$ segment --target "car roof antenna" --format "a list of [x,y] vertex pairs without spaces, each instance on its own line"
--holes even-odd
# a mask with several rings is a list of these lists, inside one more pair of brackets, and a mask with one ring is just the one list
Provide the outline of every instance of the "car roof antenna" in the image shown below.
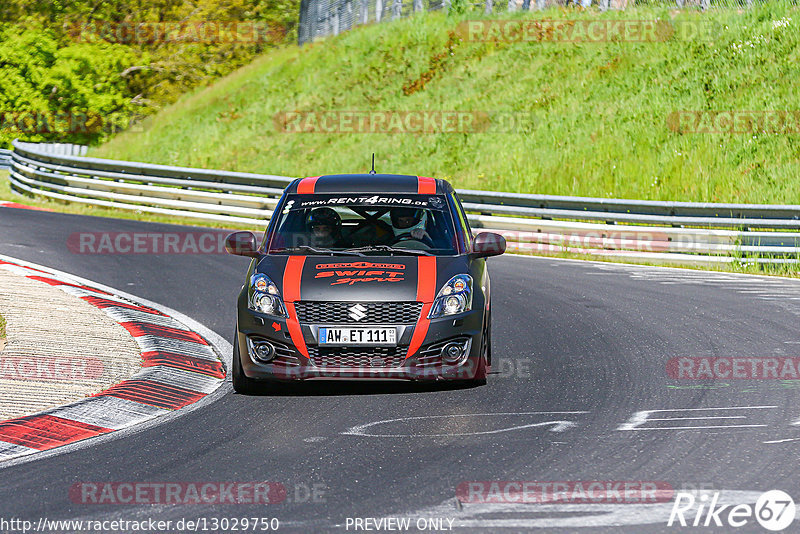
[[369,173],[370,175],[374,175],[376,174],[375,165],[375,155],[373,152],[372,157],[372,167]]

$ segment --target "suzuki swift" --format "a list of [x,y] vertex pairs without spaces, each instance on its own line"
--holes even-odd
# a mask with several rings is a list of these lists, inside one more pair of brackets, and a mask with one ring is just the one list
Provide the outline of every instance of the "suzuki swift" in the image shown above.
[[425,381],[446,380],[484,384],[491,359],[491,316],[490,283],[485,258],[504,253],[507,244],[501,235],[485,232],[473,237],[465,213],[453,187],[445,180],[403,175],[364,174],[323,176],[295,180],[286,188],[269,223],[260,246],[251,232],[235,232],[226,238],[227,252],[252,258],[239,298],[232,370],[233,387],[239,392],[252,392],[267,382],[321,379],[364,379]]

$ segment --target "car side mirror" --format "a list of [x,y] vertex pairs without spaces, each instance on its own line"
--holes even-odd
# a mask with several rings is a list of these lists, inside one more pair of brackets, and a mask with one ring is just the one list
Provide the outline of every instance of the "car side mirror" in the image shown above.
[[225,244],[226,251],[230,254],[256,258],[260,256],[255,235],[251,232],[247,231],[241,231],[230,234],[226,237]]
[[475,258],[496,256],[503,254],[506,250],[506,240],[502,235],[491,232],[481,232],[474,237],[472,248],[472,254]]

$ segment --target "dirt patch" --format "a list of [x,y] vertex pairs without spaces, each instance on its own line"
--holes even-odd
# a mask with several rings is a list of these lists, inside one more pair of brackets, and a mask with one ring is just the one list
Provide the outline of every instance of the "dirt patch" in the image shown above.
[[445,50],[430,57],[429,62],[429,68],[420,75],[419,78],[407,81],[403,88],[404,95],[408,96],[424,89],[426,84],[432,80],[435,76],[445,70],[451,57],[455,54],[456,47],[463,41],[456,33],[452,31],[448,33],[448,40],[445,46]]
[[0,421],[33,413],[83,399],[125,379],[141,369],[141,352],[130,333],[100,309],[73,295],[42,282],[28,278],[10,268],[0,270],[0,301],[6,338],[0,359]]
[[6,342],[6,330],[5,332],[6,323],[4,317],[0,314],[0,353],[5,348]]

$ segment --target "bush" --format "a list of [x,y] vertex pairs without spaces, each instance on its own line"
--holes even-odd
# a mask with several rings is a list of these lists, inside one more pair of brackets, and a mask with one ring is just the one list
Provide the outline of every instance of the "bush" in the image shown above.
[[[174,101],[181,95],[231,72],[264,51],[295,41],[299,0],[281,0],[266,2],[255,0],[152,0],[141,2],[118,0],[95,2],[77,0],[69,2],[51,1],[6,0],[0,18],[4,24],[0,36],[0,147],[7,147],[13,138],[35,141],[53,141],[97,144],[139,117],[148,115]],[[154,21],[252,21],[274,30],[262,42],[118,42],[113,33],[103,34],[90,30],[122,24]]]

